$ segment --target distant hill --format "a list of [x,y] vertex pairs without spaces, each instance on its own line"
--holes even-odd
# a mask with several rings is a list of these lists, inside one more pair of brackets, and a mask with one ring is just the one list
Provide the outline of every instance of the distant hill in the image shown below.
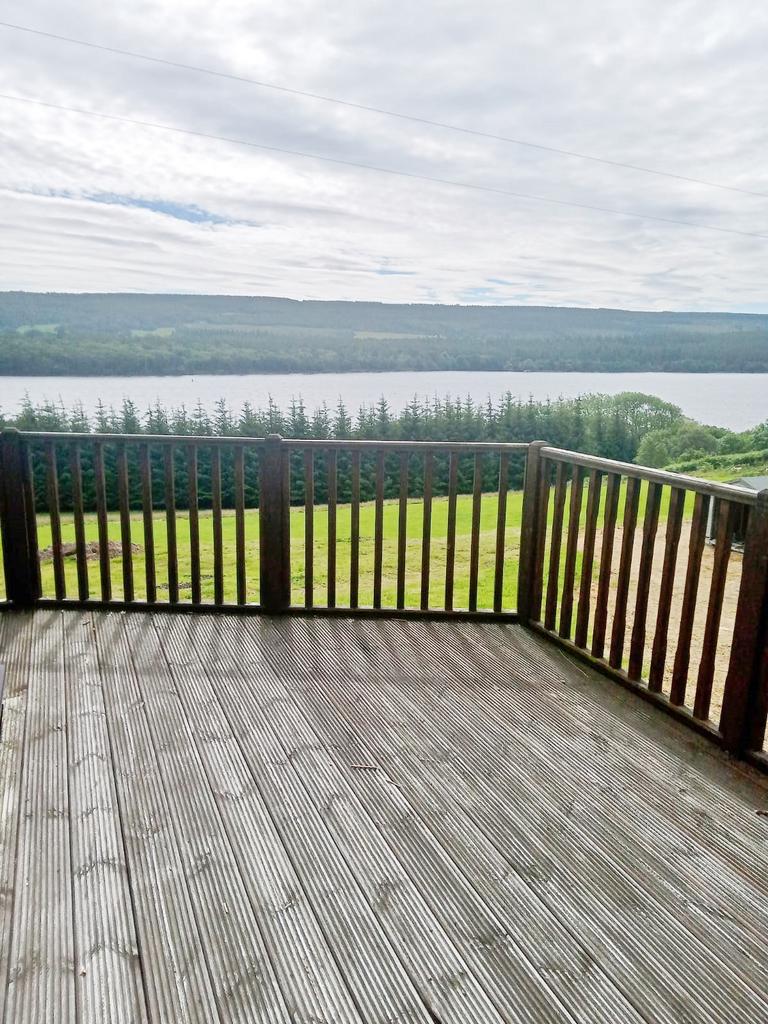
[[555,307],[472,306],[290,300],[285,298],[130,294],[80,294],[0,292],[0,374],[103,374],[362,371],[436,369],[602,371],[768,372],[768,315],[720,313],[661,313]]

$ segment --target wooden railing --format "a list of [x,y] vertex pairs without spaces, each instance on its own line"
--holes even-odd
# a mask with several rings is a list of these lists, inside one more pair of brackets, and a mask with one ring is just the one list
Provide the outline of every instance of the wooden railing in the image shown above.
[[766,642],[768,622],[768,491],[758,494],[739,488],[535,444],[530,449],[525,496],[532,537],[530,579],[518,605],[521,620],[731,749],[762,751],[766,726]]
[[0,522],[7,603],[133,607],[449,616],[460,615],[517,619],[729,748],[763,764],[768,701],[768,495],[549,447],[545,444],[477,444],[406,442],[22,433],[7,429],[0,440]]
[[[343,609],[419,613],[513,614],[517,590],[519,526],[507,509],[519,499],[528,445],[310,440],[110,435],[10,432],[2,434],[2,461],[6,510],[1,520],[8,598],[19,605],[41,601],[248,609],[269,612]],[[467,550],[459,550],[456,525],[459,512],[470,520]]]

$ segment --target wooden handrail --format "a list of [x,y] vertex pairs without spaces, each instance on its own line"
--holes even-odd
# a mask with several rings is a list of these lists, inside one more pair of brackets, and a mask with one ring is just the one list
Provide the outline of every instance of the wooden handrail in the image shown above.
[[399,440],[335,439],[314,439],[288,438],[277,435],[258,437],[222,435],[196,435],[97,433],[87,433],[40,431],[14,431],[22,439],[44,442],[51,441],[64,444],[92,444],[96,441],[107,443],[143,444],[179,447],[215,444],[224,447],[238,447],[265,448],[269,437],[280,436],[283,443],[294,450],[321,449],[367,450],[373,452],[382,449],[397,451],[409,450],[422,453],[428,450],[443,452],[454,449],[463,453],[511,451],[525,452],[528,448],[528,442],[404,441]]
[[616,473],[657,484],[681,488],[693,492],[737,502],[750,506],[756,504],[756,493],[752,491],[732,485],[688,476],[671,472],[567,450],[547,446],[542,448],[541,455],[554,462],[563,462],[589,469],[595,469],[609,473]]
[[470,442],[448,441],[410,441],[388,440],[336,439],[305,439],[283,438],[284,444],[295,450],[320,449],[339,449],[375,452],[382,449],[397,452],[407,451],[424,454],[428,451],[444,453],[453,450],[465,455],[488,452],[514,451],[526,453],[530,445],[526,442]]

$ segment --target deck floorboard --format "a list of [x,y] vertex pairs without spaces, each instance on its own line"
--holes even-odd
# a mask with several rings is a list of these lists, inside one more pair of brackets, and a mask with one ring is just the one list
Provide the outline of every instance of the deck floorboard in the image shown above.
[[4,672],[0,730],[0,1020],[4,1020],[9,986],[9,971],[13,938],[13,922],[16,886],[16,866],[19,843],[25,732],[27,713],[27,692],[29,641],[33,626],[30,617],[0,616],[0,634]]
[[[74,923],[72,898],[73,878],[70,854],[70,820],[63,639],[60,616],[54,612],[39,612],[29,632],[26,689],[26,715],[15,872],[13,914],[5,1013],[7,1021],[74,1020],[77,1014],[75,986]],[[11,669],[12,688],[23,684]]]
[[[79,1019],[88,1024],[98,1024],[105,1019],[120,1024],[143,1024],[148,1020],[129,872],[124,843],[103,684],[90,615],[73,615],[64,617],[62,636],[65,672],[65,701],[67,712],[70,803],[70,828],[76,969],[75,979],[79,1000]],[[104,977],[111,979],[108,987],[103,985]]]
[[5,669],[0,747],[0,1024],[207,1024],[213,1022],[289,1024],[494,1024],[699,1024],[768,1019],[768,829],[766,780],[520,626],[465,622],[196,615],[41,610],[0,615],[0,662]]

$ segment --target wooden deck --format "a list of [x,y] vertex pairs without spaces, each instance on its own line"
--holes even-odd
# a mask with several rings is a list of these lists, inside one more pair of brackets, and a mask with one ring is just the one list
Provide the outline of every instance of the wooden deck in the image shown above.
[[5,671],[0,769],[0,1021],[9,1024],[145,1022],[290,1022],[294,1024],[532,1022],[753,1022],[768,1020],[768,830],[766,782],[707,742],[518,626],[474,623],[60,611],[37,610],[0,615]]

